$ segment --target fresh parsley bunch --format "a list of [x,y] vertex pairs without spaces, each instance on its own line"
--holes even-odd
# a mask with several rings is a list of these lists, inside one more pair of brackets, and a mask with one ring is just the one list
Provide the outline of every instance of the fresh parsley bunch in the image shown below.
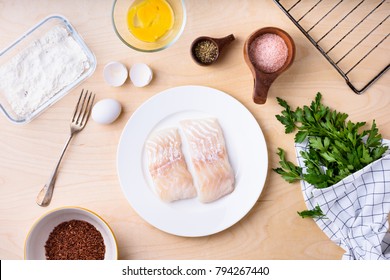
[[[347,120],[348,116],[346,113],[341,113],[324,106],[321,102],[321,93],[317,93],[314,101],[308,106],[298,107],[294,112],[284,99],[277,98],[278,103],[284,108],[280,115],[275,116],[285,127],[285,133],[291,133],[297,130],[295,137],[295,143],[302,143],[307,137],[308,141],[308,150],[301,152],[306,169],[305,174],[301,167],[297,166],[291,162],[286,160],[284,149],[278,148],[279,161],[280,167],[273,169],[287,181],[291,183],[302,179],[317,188],[325,188],[335,184],[344,178],[374,161],[378,159],[385,153],[388,148],[381,143],[382,138],[378,131],[375,121],[373,121],[370,129],[366,130],[360,129],[367,123],[363,122],[354,123]],[[318,206],[313,210],[298,212],[303,217],[319,217],[323,216],[322,212]]]

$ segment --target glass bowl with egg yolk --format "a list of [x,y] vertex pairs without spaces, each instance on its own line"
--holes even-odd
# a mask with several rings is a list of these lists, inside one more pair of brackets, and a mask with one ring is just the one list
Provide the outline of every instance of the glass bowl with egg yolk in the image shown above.
[[173,44],[180,36],[184,28],[186,20],[186,13],[184,0],[115,0],[112,12],[112,20],[115,32],[121,41],[126,45],[138,51],[149,52],[153,52],[162,50]]

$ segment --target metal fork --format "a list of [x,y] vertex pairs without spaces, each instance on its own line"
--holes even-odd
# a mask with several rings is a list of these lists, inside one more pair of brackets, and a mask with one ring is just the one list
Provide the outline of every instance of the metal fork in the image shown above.
[[88,89],[84,95],[84,88],[81,93],[73,114],[70,125],[70,135],[63,149],[59,159],[51,176],[47,184],[42,188],[37,197],[36,201],[38,205],[42,206],[46,206],[50,204],[57,175],[58,170],[62,159],[67,148],[70,142],[74,135],[81,131],[85,126],[89,118],[94,100],[95,96],[92,92],[88,93]]

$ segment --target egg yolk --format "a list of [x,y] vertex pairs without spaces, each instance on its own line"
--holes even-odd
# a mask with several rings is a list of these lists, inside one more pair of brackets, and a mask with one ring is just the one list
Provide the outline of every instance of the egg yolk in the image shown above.
[[137,38],[145,42],[155,42],[166,34],[172,29],[174,22],[174,14],[171,7],[167,1],[163,0],[145,0],[137,3],[137,0],[129,9],[127,19],[128,27],[131,33]]

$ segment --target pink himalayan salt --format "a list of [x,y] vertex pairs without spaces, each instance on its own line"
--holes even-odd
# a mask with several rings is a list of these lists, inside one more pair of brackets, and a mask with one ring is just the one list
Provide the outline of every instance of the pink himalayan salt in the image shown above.
[[288,53],[288,49],[286,44],[282,38],[275,34],[267,33],[260,36],[253,41],[250,46],[249,51],[249,55],[252,62],[256,68],[263,71],[263,72],[270,73],[276,72],[278,70],[284,65],[287,59]]

